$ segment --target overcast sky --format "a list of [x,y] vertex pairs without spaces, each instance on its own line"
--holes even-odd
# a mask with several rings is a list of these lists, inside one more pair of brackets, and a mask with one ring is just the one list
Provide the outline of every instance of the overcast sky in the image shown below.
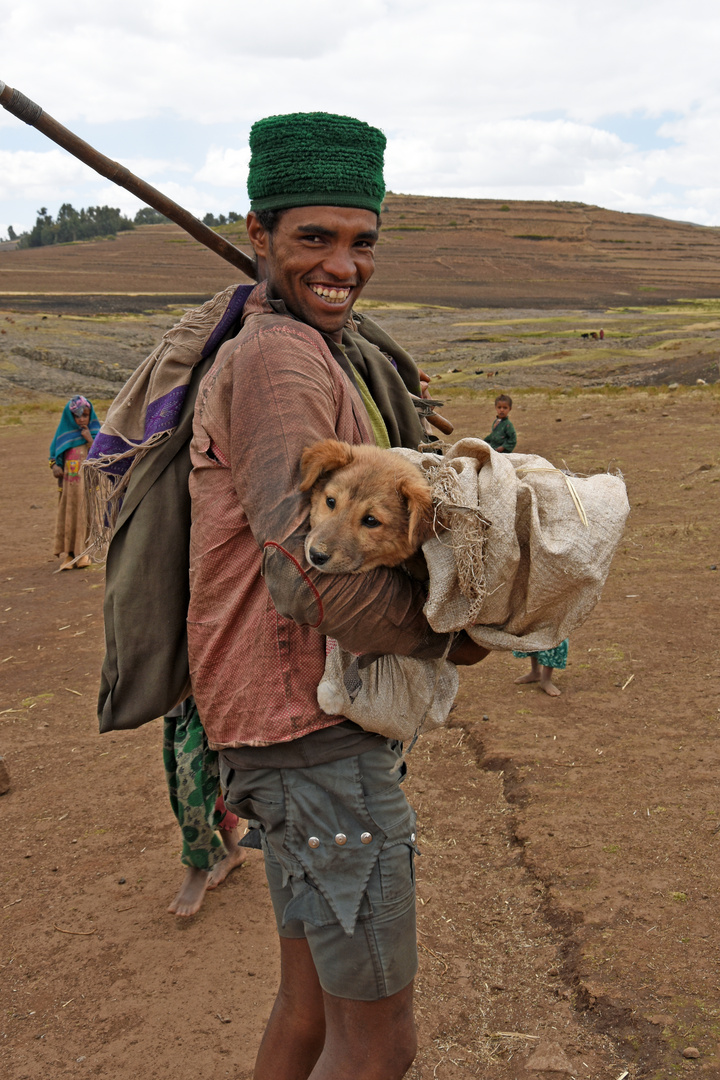
[[[196,0],[0,0],[0,80],[26,94],[56,119],[196,213],[246,212],[247,137],[253,120],[273,113],[318,110],[352,114],[382,128],[387,135],[386,184],[394,192],[506,199],[577,200],[619,210],[649,213],[709,225],[720,225],[720,7],[715,0],[679,4],[673,0],[503,0],[360,0],[340,6],[324,0],[213,0],[208,6]],[[109,203],[132,215],[142,203],[95,174],[30,127],[0,109],[0,240],[11,224],[18,231],[31,227],[41,205],[54,215],[63,201],[82,206]]]

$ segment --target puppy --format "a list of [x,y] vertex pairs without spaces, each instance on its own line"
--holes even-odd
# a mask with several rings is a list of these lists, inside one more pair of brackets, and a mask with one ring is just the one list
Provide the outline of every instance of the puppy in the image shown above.
[[302,479],[300,490],[311,491],[310,531],[305,542],[305,556],[312,566],[326,573],[362,573],[379,566],[397,566],[410,558],[433,533],[433,505],[429,485],[416,467],[399,455],[374,446],[349,444],[328,439],[306,448],[301,459]]

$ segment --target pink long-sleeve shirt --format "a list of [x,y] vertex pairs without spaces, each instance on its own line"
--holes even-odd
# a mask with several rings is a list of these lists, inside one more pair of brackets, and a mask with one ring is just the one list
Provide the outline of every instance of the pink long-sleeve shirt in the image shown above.
[[201,385],[195,410],[191,476],[192,516],[188,629],[191,679],[199,711],[212,748],[271,745],[292,740],[340,721],[320,711],[315,695],[325,664],[325,635],[334,637],[351,651],[427,656],[441,655],[446,639],[430,630],[422,611],[425,597],[421,586],[402,571],[382,568],[362,575],[327,575],[315,570],[304,560],[303,541],[308,528],[309,496],[299,491],[302,449],[320,439],[334,438],[354,444],[372,442],[367,412],[357,391],[334,358],[327,340],[317,330],[268,304],[263,283],[249,296],[241,333],[221,348],[215,363]]

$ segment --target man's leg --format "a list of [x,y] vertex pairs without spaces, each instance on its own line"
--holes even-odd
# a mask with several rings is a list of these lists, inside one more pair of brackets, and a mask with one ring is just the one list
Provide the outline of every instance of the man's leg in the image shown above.
[[281,984],[257,1056],[253,1080],[307,1080],[322,1051],[325,1040],[325,1016],[323,995],[308,944],[306,939],[281,938]]
[[413,1011],[413,983],[388,998],[375,1001],[359,1001],[324,995],[326,1027],[325,1045],[309,1080],[400,1080],[412,1065],[417,1049],[417,1039]]
[[[227,806],[241,817],[261,819],[266,872],[281,941],[281,986],[257,1056],[254,1080],[400,1080],[411,1066],[416,1050],[412,983],[417,967],[413,857],[415,839],[414,816],[401,789],[402,770],[397,769],[397,749],[387,745],[356,757],[298,769],[237,770],[223,759],[222,780]],[[296,853],[323,849],[311,875],[306,873]],[[383,831],[374,851],[367,842],[377,830]],[[333,909],[323,895],[329,890],[341,911]]]
[[415,1057],[417,1042],[413,1011],[413,984],[387,998],[375,1001],[360,1001],[336,997],[322,991],[307,941],[303,939],[281,939],[281,985],[259,1049],[254,1072],[254,1080],[398,1080],[405,1075]]

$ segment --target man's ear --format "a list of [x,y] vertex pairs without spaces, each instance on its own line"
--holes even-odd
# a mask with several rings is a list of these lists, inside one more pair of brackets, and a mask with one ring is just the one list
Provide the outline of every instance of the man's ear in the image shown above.
[[314,444],[303,451],[301,462],[301,478],[300,491],[308,491],[322,475],[329,474],[349,464],[353,459],[353,447],[349,444],[331,439],[327,439]]
[[271,241],[270,235],[261,224],[255,212],[251,211],[247,214],[246,223],[246,227],[249,239],[258,258],[266,258],[270,247]]
[[408,540],[415,547],[419,547],[433,535],[434,508],[431,493],[427,485],[419,475],[417,480],[408,478],[401,480],[398,486],[398,492],[406,500],[409,516]]

